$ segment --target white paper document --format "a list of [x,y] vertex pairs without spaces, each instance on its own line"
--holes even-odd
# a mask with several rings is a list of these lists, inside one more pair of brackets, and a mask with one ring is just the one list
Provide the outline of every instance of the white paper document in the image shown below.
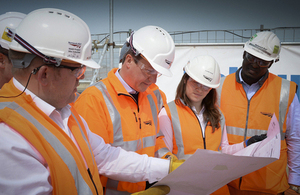
[[234,154],[234,155],[243,156],[264,157],[271,157],[279,159],[280,154],[281,142],[280,129],[279,124],[275,115],[276,114],[274,114],[269,125],[269,127],[267,133],[267,138],[260,142],[255,143]]
[[207,150],[199,149],[177,169],[155,184],[155,186],[160,185],[168,185],[171,190],[169,194],[172,195],[205,195],[210,194],[231,181],[261,168],[279,159],[281,142],[279,125],[275,115],[273,116],[268,129],[267,138],[260,142],[255,143],[233,155]]

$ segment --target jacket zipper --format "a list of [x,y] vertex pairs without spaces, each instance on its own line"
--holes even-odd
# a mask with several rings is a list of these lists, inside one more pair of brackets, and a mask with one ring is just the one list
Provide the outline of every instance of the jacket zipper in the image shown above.
[[95,188],[96,192],[97,195],[98,195],[98,191],[96,186],[93,180],[92,175],[88,167],[87,171]]
[[201,130],[201,134],[203,138],[203,140],[204,149],[206,149],[206,142],[205,137],[203,137],[203,130],[200,122],[195,112],[190,108],[191,110],[194,114],[197,119]]
[[[252,98],[253,97],[253,95],[249,101],[247,95],[247,93],[245,91],[244,89],[244,91],[247,99],[248,104],[247,102],[247,109],[246,122],[245,127],[244,138],[244,142],[246,141],[247,133],[248,125],[249,111],[250,105],[250,101]],[[241,187],[242,181],[242,177],[240,177],[239,186],[239,190]]]

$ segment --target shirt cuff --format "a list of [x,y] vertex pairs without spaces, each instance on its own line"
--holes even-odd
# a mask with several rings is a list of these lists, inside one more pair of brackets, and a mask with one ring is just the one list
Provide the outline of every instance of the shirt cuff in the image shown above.
[[152,183],[156,181],[160,181],[163,178],[168,175],[170,163],[170,160],[156,158],[152,158],[151,163],[149,174],[149,183]]

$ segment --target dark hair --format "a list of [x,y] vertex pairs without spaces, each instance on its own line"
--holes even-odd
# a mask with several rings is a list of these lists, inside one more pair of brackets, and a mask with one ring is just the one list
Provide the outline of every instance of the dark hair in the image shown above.
[[[134,52],[133,52],[131,48],[124,54],[124,55],[122,59],[122,64],[123,64],[125,60],[127,55],[130,54],[134,59],[136,64],[141,58],[141,56],[139,55],[136,56]],[[125,46],[130,47],[129,43],[128,42],[124,43],[128,45]]]
[[8,58],[8,50],[4,48],[0,45],[0,53],[1,53],[7,56]]
[[[217,93],[216,89],[212,88],[203,100],[201,106],[204,106],[205,109],[203,115],[204,120],[210,122],[210,125],[209,123],[207,124],[212,126],[212,131],[214,132],[216,128],[220,128],[220,122],[221,114],[216,104],[217,100]],[[186,89],[187,80],[190,78],[188,74],[184,73],[183,77],[178,85],[175,98],[175,103],[180,106],[181,105],[180,100],[181,99],[187,106],[191,108],[191,102],[190,100],[185,93]]]

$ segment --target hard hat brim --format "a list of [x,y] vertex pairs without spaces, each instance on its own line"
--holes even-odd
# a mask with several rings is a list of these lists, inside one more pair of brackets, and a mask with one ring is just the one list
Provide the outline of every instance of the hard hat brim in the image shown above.
[[254,56],[263,60],[267,61],[271,61],[275,60],[275,59],[271,57],[266,57],[268,56],[264,55],[260,52],[254,48],[250,48],[249,46],[245,44],[244,49],[245,51]]

